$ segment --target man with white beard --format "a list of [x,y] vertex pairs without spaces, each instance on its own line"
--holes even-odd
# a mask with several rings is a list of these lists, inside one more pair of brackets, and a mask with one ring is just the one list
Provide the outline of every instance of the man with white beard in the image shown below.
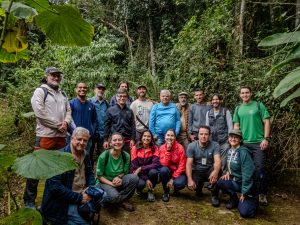
[[93,138],[93,145],[90,152],[90,156],[92,164],[94,163],[93,152],[96,147],[96,160],[97,160],[99,156],[104,150],[103,146],[105,133],[104,129],[104,125],[106,121],[107,117],[106,112],[109,107],[109,103],[104,98],[104,94],[106,89],[103,83],[98,83],[95,87],[94,91],[95,95],[91,100],[95,106],[97,117],[96,127],[95,134]]
[[178,109],[180,113],[180,120],[181,124],[180,127],[180,132],[177,138],[177,140],[184,148],[186,152],[189,143],[188,130],[188,120],[190,105],[188,102],[188,93],[186,92],[180,92],[178,95],[178,101],[180,101],[176,104]]

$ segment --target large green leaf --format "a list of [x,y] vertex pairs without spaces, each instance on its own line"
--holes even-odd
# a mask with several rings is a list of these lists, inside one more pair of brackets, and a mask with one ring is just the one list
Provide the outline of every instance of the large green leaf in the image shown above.
[[28,60],[29,60],[29,57],[28,50],[26,49],[20,52],[12,53],[7,52],[5,49],[1,48],[0,51],[0,62],[5,63],[14,63],[21,59]]
[[6,170],[11,166],[12,166],[16,158],[16,156],[12,154],[5,153],[1,153],[0,156],[0,168]]
[[17,159],[14,164],[12,168],[16,173],[22,176],[27,178],[40,179],[47,179],[59,174],[61,174],[67,171],[72,170],[77,168],[77,164],[75,162],[72,154],[53,150],[39,150],[34,152]]
[[5,219],[0,220],[0,224],[3,225],[41,225],[42,223],[42,218],[40,213],[36,210],[25,208],[23,208],[15,212],[9,216],[4,218]]
[[28,5],[37,10],[38,13],[39,11],[39,13],[48,9],[50,5],[49,4],[48,0],[24,0],[24,2],[27,6]]
[[[29,6],[23,4],[19,2],[14,2],[12,5],[11,10],[10,8],[10,13],[16,17],[16,18],[23,19],[27,19],[33,17],[37,15],[37,11],[33,8]],[[9,5],[9,1],[3,1],[2,4],[3,9],[7,10]]]
[[7,145],[1,144],[0,145],[0,150],[4,149],[6,146]]
[[38,26],[47,36],[51,41],[57,44],[67,46],[88,46],[91,42],[94,34],[94,30],[92,26],[87,22],[82,19],[81,16],[77,10],[71,6],[63,5],[58,6],[52,6],[52,10],[42,11],[36,18],[36,22]]
[[297,89],[297,90],[281,102],[280,107],[284,107],[289,101],[297,97],[300,97],[300,88]]
[[275,46],[287,43],[295,42],[299,42],[300,40],[300,31],[296,31],[298,32],[284,33],[277,33],[267,37],[260,41],[261,42],[257,45],[260,47],[268,47]]
[[298,84],[300,84],[300,67],[298,67],[298,68],[290,73],[283,79],[282,79],[278,85],[274,90],[273,95],[274,98],[276,98],[290,90]]

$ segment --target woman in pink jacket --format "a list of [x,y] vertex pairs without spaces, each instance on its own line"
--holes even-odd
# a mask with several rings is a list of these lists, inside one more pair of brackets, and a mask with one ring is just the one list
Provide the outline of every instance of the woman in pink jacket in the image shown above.
[[186,161],[186,157],[185,152],[183,146],[176,141],[176,135],[174,129],[169,129],[166,133],[165,138],[165,142],[160,148],[160,162],[162,166],[160,169],[160,178],[162,182],[164,192],[162,198],[163,202],[169,202],[169,196],[170,188],[173,188],[175,194],[185,187],[187,181],[185,173]]

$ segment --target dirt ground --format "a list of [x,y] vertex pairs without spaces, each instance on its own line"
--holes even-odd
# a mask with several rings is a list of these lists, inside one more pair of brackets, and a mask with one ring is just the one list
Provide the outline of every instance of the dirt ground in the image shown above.
[[227,196],[221,196],[222,201],[219,208],[212,207],[210,203],[210,193],[206,190],[204,191],[205,195],[201,198],[195,197],[194,193],[186,189],[182,191],[180,196],[171,196],[170,200],[167,204],[161,200],[161,195],[162,191],[160,187],[156,192],[156,200],[153,204],[146,201],[146,193],[141,197],[134,195],[132,202],[136,209],[134,212],[127,212],[120,208],[103,208],[100,214],[100,225],[115,225],[120,224],[124,225],[129,224],[167,225],[171,224],[182,225],[187,224],[216,225],[220,224],[249,225],[266,225],[270,224],[289,225],[293,225],[300,224],[300,195],[294,191],[287,190],[283,191],[276,189],[271,190],[269,197],[269,206],[264,207],[260,207],[256,218],[252,219],[244,219],[240,217],[237,210],[227,210],[225,207],[225,203],[228,198]]

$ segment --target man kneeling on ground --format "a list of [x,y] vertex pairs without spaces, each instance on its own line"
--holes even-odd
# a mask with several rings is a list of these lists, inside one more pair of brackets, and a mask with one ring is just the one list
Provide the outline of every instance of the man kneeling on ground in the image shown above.
[[42,201],[41,210],[40,210],[43,217],[44,223],[50,224],[61,225],[72,224],[89,225],[91,221],[87,221],[79,215],[77,209],[80,204],[89,202],[93,198],[85,193],[85,189],[91,185],[94,185],[95,181],[89,156],[85,149],[86,149],[89,138],[89,131],[86,129],[78,126],[74,131],[69,145],[59,151],[71,153],[74,157],[75,161],[78,163],[79,167],[75,170],[68,171],[60,175],[54,176],[46,181],[44,193]]
[[212,205],[215,207],[219,206],[218,192],[215,185],[218,179],[220,171],[221,166],[220,147],[218,143],[213,141],[209,141],[210,131],[210,127],[202,125],[199,129],[198,136],[199,140],[193,142],[188,145],[187,152],[186,174],[188,179],[188,188],[196,191],[196,195],[201,198],[202,194],[202,189],[204,185],[204,182],[209,182],[209,189],[211,190],[212,198],[211,197]]

